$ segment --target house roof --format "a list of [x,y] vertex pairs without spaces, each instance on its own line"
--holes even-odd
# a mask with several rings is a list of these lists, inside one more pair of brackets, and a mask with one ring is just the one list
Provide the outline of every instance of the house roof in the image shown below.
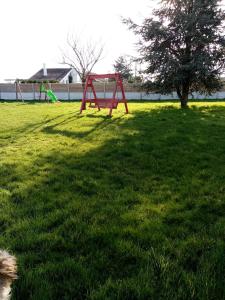
[[47,76],[44,76],[43,73],[43,69],[41,69],[35,74],[31,77],[30,76],[29,80],[50,80],[48,81],[53,80],[59,81],[61,80],[73,69],[71,68],[47,68]]

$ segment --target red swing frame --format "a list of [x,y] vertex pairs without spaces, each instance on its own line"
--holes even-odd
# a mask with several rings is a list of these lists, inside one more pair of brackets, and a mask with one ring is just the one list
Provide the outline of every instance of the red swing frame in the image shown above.
[[[112,114],[112,110],[117,108],[118,104],[120,103],[124,103],[125,107],[126,113],[128,113],[128,107],[122,80],[120,73],[115,73],[113,74],[95,74],[87,75],[85,86],[83,94],[83,97],[80,110],[80,114],[84,110],[86,110],[86,103],[90,103],[89,107],[94,108],[98,108],[99,112],[101,108],[109,108],[109,116],[113,115]],[[115,79],[116,83],[112,98],[98,98],[92,81],[98,79]],[[121,99],[116,98],[118,90],[120,90],[122,97]],[[88,97],[88,92],[91,90],[93,97],[89,98]]]

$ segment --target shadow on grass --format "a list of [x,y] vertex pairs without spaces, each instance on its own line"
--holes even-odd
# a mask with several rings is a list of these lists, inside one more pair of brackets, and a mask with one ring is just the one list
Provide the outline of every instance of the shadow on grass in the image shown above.
[[[76,130],[68,130],[59,128],[55,128],[61,125],[65,125],[71,122],[72,121],[78,120],[83,117],[79,115],[80,116],[75,116],[68,118],[67,119],[63,121],[49,126],[45,126],[42,131],[45,133],[52,134],[56,134],[72,138],[84,138],[88,136],[96,131],[104,129],[113,124],[115,124],[123,117],[121,116],[113,119],[107,116],[103,116],[101,115],[97,116],[92,114],[91,118],[94,118],[101,121],[94,125],[93,125],[91,129],[89,130],[82,131]],[[84,117],[90,117],[90,115],[89,114]]]
[[[0,131],[0,141],[3,140],[5,147],[5,141],[9,140],[10,144],[12,141],[14,142],[19,138],[26,135],[27,134],[33,133],[43,128],[43,126],[45,126],[50,123],[56,121],[61,118],[65,117],[65,113],[64,115],[59,115],[55,117],[51,118],[47,117],[45,118],[40,122],[35,122],[27,124],[24,126],[18,126],[18,128],[14,128],[12,133],[12,129],[8,131],[5,131],[5,130],[1,133]],[[73,115],[72,117],[66,118],[69,119],[70,119],[74,117]],[[71,114],[73,113],[68,113]],[[13,139],[12,137],[13,135]]]
[[[169,299],[225,299],[224,277],[225,259],[224,223],[225,201],[224,197],[225,161],[225,109],[216,106],[189,109],[184,111],[170,107],[148,111],[135,112],[131,118],[115,117],[109,120],[100,115],[98,123],[86,132],[72,132],[63,127],[76,118],[72,116],[55,124],[44,128],[43,132],[50,135],[59,134],[74,139],[87,137],[91,132],[100,135],[106,131],[114,137],[107,141],[101,146],[81,156],[72,147],[65,152],[53,152],[39,158],[32,167],[36,172],[31,179],[29,169],[24,183],[20,181],[20,174],[16,174],[15,166],[7,166],[0,172],[1,178],[0,185],[4,190],[0,223],[4,235],[1,239],[1,246],[9,247],[19,256],[20,276],[14,291],[13,299]],[[121,126],[118,135],[114,134],[115,126]],[[14,183],[10,183],[14,175]],[[77,121],[82,123],[82,117]]]

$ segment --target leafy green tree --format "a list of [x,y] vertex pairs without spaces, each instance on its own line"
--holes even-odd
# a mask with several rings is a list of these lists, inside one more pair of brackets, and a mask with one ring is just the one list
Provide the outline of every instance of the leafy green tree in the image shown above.
[[123,79],[128,80],[132,79],[133,75],[132,71],[131,62],[126,56],[120,56],[115,62],[113,66],[115,71],[116,72],[121,73]]
[[225,60],[225,45],[224,26],[225,14],[220,5],[221,1],[215,0],[161,0],[159,7],[153,11],[152,17],[144,19],[142,24],[138,25],[129,19],[124,21],[134,33],[140,37],[139,47],[140,53],[140,58],[146,65],[145,71],[147,78],[145,85],[147,91],[153,90],[164,94],[176,91],[181,103],[182,108],[188,107],[188,98],[189,94],[196,91],[205,94],[209,94],[221,88],[221,82],[220,77],[224,70]]

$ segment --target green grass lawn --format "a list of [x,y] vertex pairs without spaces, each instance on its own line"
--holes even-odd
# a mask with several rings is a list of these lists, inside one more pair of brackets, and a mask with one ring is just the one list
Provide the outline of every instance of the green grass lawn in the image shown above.
[[189,110],[180,110],[177,104],[131,103],[129,115],[124,115],[122,107],[108,119],[106,110],[99,112],[89,109],[82,115],[78,114],[80,103],[43,104],[0,103],[0,248],[8,249],[18,257],[19,277],[13,287],[13,299],[31,300],[109,300],[113,299],[128,300],[140,299],[147,300],[172,299],[186,300],[208,299],[221,300],[225,298],[225,103],[193,103]]

